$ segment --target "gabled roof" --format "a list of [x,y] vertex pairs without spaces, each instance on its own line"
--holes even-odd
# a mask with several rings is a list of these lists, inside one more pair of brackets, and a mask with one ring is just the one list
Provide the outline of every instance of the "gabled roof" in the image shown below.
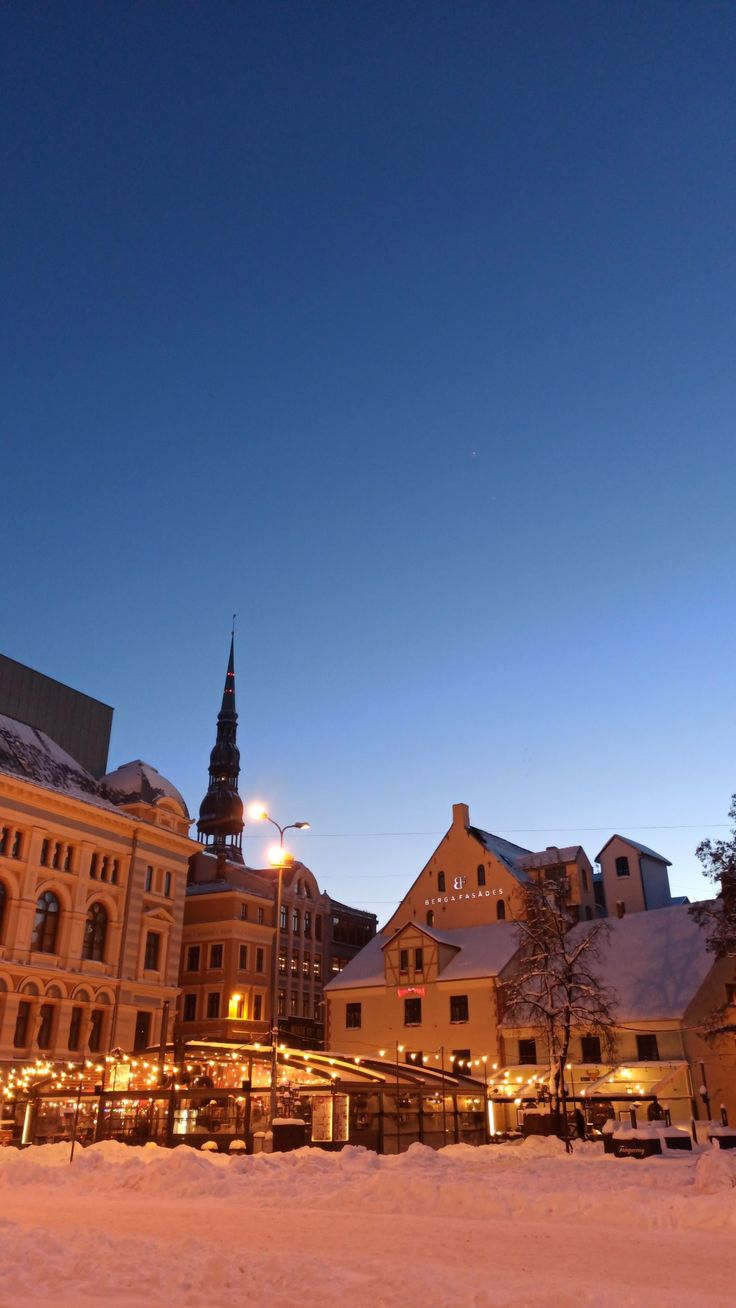
[[622,841],[647,856],[655,859],[663,863],[667,866],[671,866],[671,862],[662,855],[658,853],[649,847],[631,838],[615,833],[608,840],[596,856],[596,862],[599,862],[602,855],[614,839],[618,839]]
[[[498,976],[507,965],[518,948],[518,934],[516,925],[508,921],[441,931],[412,922],[411,925],[440,944],[452,947],[457,951],[439,974],[439,982]],[[375,936],[340,973],[329,982],[325,989],[333,991],[371,986],[382,986],[386,985],[383,950],[404,929],[403,925],[391,938]]]
[[550,847],[542,851],[529,854],[523,857],[520,861],[523,869],[540,868],[575,862],[579,854],[585,852],[580,845],[565,847]]
[[468,826],[466,831],[478,841],[485,850],[498,858],[517,880],[524,882],[528,880],[523,865],[524,858],[531,855],[532,851],[514,844],[494,834],[473,826]]

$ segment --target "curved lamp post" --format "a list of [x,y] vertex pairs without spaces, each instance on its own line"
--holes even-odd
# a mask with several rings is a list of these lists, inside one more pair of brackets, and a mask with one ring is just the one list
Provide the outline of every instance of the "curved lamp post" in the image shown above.
[[292,860],[292,856],[284,847],[284,833],[290,829],[301,830],[309,829],[310,824],[303,821],[281,825],[273,819],[262,804],[254,803],[249,806],[248,813],[253,821],[267,821],[279,831],[279,844],[271,847],[268,853],[270,863],[277,871],[277,886],[276,909],[271,978],[271,1067],[270,1118],[272,1131],[276,1108],[277,1084],[277,1050],[279,1030],[278,999],[278,965],[279,961],[283,878],[283,870]]

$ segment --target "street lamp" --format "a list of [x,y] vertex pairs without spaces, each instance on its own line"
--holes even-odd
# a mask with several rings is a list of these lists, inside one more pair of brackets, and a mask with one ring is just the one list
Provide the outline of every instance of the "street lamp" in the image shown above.
[[257,821],[267,821],[279,831],[279,844],[271,847],[268,853],[270,864],[278,871],[274,942],[271,975],[271,1073],[270,1108],[271,1130],[276,1111],[277,1081],[277,1052],[279,1028],[278,1001],[278,964],[279,960],[283,879],[284,867],[289,865],[292,856],[284,847],[284,833],[290,829],[302,830],[309,829],[310,824],[306,822],[296,822],[282,826],[271,817],[264,806],[259,803],[252,803],[247,810],[251,819]]

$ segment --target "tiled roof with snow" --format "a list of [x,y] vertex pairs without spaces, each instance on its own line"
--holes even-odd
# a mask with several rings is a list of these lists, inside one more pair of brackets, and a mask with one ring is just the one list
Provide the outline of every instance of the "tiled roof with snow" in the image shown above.
[[104,807],[113,808],[100,794],[97,780],[44,732],[4,715],[0,715],[0,771],[60,793]]
[[186,817],[190,817],[185,801],[180,793],[167,778],[163,776],[151,765],[141,760],[134,760],[123,765],[103,777],[100,782],[101,789],[115,803],[121,805],[128,803],[142,802],[155,805],[159,800],[167,798],[176,802],[182,809]]
[[579,845],[567,847],[551,847],[543,851],[530,853],[519,860],[523,869],[540,868],[575,862],[582,847]]
[[[441,944],[451,946],[457,951],[438,976],[438,981],[455,981],[498,975],[509,962],[518,948],[517,929],[514,923],[498,922],[489,924],[443,931],[421,926],[422,932]],[[383,986],[385,982],[384,958],[383,951],[392,938],[379,935],[373,938],[325,988],[331,991],[363,986]]]
[[636,849],[644,855],[655,859],[671,867],[671,862],[662,855],[658,853],[651,848],[629,837],[621,835],[620,833],[614,833],[605,844],[596,857],[596,862],[600,861],[601,856],[612,840],[618,839]]
[[518,846],[494,834],[470,825],[467,830],[473,837],[477,839],[486,850],[496,856],[519,881],[528,881],[523,864],[524,858],[532,855],[533,851]]

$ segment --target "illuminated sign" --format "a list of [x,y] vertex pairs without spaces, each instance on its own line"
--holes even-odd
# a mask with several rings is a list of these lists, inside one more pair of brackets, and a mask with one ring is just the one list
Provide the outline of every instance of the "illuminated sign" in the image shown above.
[[[504,889],[495,888],[482,890],[460,892],[456,894],[447,894],[425,899],[424,903],[427,907],[437,904],[445,904],[470,900],[480,900],[493,897],[503,897]],[[457,881],[462,881],[465,885],[466,878],[456,877],[453,884],[458,891]]]
[[399,998],[404,998],[412,996],[423,998],[426,992],[424,986],[409,985],[409,986],[398,987],[397,994]]

